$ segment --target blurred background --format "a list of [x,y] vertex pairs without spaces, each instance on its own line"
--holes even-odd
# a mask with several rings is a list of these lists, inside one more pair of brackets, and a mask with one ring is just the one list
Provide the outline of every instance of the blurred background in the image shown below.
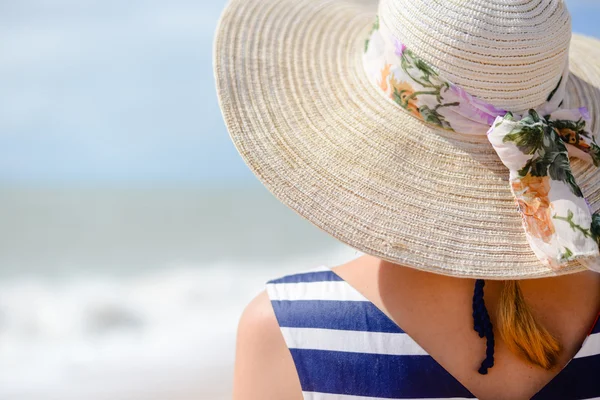
[[[0,399],[112,399],[230,399],[236,324],[243,307],[274,277],[324,264],[334,265],[359,256],[358,252],[337,242],[283,206],[263,188],[245,166],[228,138],[218,106],[212,77],[212,36],[225,1],[187,0],[3,0],[0,9]],[[576,32],[600,37],[600,0],[568,0]]]

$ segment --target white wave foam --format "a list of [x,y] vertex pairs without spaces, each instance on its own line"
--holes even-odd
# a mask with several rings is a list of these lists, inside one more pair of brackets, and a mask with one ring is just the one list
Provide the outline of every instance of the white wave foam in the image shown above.
[[[233,265],[220,264],[208,267],[176,266],[161,271],[135,277],[79,276],[67,280],[31,279],[22,278],[0,284],[0,399],[148,399],[169,398],[174,400],[189,399],[229,399],[234,352],[236,324],[245,304],[263,289],[267,280],[311,267],[299,259],[281,266]],[[346,249],[323,258],[341,261],[354,257],[356,253]]]

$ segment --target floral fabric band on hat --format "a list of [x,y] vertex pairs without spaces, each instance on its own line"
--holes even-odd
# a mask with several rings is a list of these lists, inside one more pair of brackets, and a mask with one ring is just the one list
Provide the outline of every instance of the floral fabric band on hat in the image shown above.
[[529,244],[536,255],[544,264],[557,268],[566,262],[581,258],[598,256],[598,217],[594,218],[580,188],[577,184],[571,170],[567,145],[575,146],[586,159],[598,164],[599,149],[590,133],[585,131],[585,126],[589,124],[584,110],[560,110],[547,117],[542,117],[532,109],[529,114],[518,120],[510,114],[498,118],[488,133],[488,138],[504,164],[509,169],[511,189],[519,208]]
[[586,108],[570,110],[561,109],[569,71],[567,66],[557,86],[544,105],[521,116],[495,107],[468,93],[462,88],[440,77],[434,69],[399,42],[380,30],[377,20],[365,44],[364,65],[368,77],[394,102],[413,116],[439,128],[464,134],[486,135],[510,174],[510,186],[519,210],[527,240],[538,259],[545,265],[557,269],[575,259],[586,267],[600,272],[600,213],[592,214],[590,207],[572,173],[569,154],[600,167],[600,147],[591,131],[591,119]]

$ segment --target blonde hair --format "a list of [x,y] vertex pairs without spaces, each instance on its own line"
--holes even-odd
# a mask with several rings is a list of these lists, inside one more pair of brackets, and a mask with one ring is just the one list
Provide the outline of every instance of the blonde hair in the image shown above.
[[518,281],[505,281],[498,307],[498,323],[500,334],[510,350],[514,353],[523,356],[533,364],[549,370],[556,366],[558,356],[561,349],[560,344],[556,338],[538,323],[524,298]]

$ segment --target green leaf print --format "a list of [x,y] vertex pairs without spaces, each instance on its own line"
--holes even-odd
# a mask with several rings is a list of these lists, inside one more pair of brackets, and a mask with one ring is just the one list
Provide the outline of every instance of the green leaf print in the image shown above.
[[578,197],[583,197],[583,193],[577,184],[570,165],[567,148],[558,132],[547,119],[542,117],[534,110],[530,110],[528,115],[524,117],[511,132],[504,137],[503,142],[513,142],[523,154],[534,155],[518,173],[522,177],[529,175],[540,177],[550,176],[553,180],[560,181],[568,185],[572,193]]
[[432,109],[427,106],[420,106],[419,111],[424,121],[429,123],[434,124],[445,129],[451,129],[450,122],[446,121],[445,117],[438,112],[437,109],[439,106],[433,109]]
[[565,247],[565,251],[560,255],[560,259],[561,261],[565,261],[570,260],[573,256],[574,255],[572,251],[569,248]]
[[[554,219],[561,220],[569,223],[570,226],[573,231],[578,231],[582,233],[586,238],[592,237],[592,234],[591,229],[586,229],[581,226],[577,224],[573,221],[574,213],[570,210],[568,210],[567,217],[563,217],[556,215],[555,214],[552,218]],[[592,225],[593,227],[593,222]]]
[[[422,77],[421,79],[431,85],[435,85],[431,80],[431,76],[433,76],[437,77],[437,74],[429,65],[419,58],[414,58],[414,66],[423,73]],[[409,52],[412,56],[412,52],[409,50],[405,50],[405,53]],[[439,87],[441,88],[443,85]]]
[[554,120],[550,122],[550,125],[555,128],[559,131],[567,130],[574,134],[583,135],[587,137],[588,133],[585,130],[586,122],[582,119],[577,121],[565,120]]
[[432,67],[416,56],[412,51],[405,49],[402,54],[401,61],[401,66],[405,73],[414,81],[426,89],[409,93],[407,91],[394,89],[393,100],[405,109],[415,102],[422,95],[435,96],[438,103],[433,109],[425,105],[418,108],[418,112],[423,120],[446,130],[453,130],[451,125],[446,119],[438,110],[444,107],[450,107],[459,106],[460,102],[456,102],[443,104],[443,92],[447,91],[450,87],[450,83],[440,80],[437,74]]
[[414,81],[426,88],[434,88],[439,95],[441,89],[448,86],[444,83],[439,82],[437,85],[431,81],[431,77],[438,77],[437,73],[428,65],[422,60],[416,56],[412,51],[405,49],[402,54],[401,61],[401,66],[405,73]]
[[534,113],[536,117],[532,116],[524,117],[520,122],[517,129],[504,137],[503,142],[513,142],[519,149],[522,153],[530,155],[533,154],[541,148],[543,147],[545,134],[544,127],[537,121],[534,119],[538,118],[536,111],[531,110],[530,113]]
[[371,29],[369,33],[369,38],[368,37],[365,41],[365,50],[364,48],[365,54],[368,50],[370,42],[370,38],[372,34],[376,31],[380,29],[379,15],[378,17],[377,15],[376,20]]
[[577,184],[574,176],[571,171],[568,155],[566,151],[556,154],[553,160],[548,167],[548,171],[550,176],[553,180],[560,181],[568,185],[572,193],[578,197],[583,197],[583,194],[580,188]]
[[591,143],[591,148],[590,155],[592,159],[594,164],[596,167],[600,167],[600,146],[599,146],[595,143],[595,139],[594,137],[594,142]]

